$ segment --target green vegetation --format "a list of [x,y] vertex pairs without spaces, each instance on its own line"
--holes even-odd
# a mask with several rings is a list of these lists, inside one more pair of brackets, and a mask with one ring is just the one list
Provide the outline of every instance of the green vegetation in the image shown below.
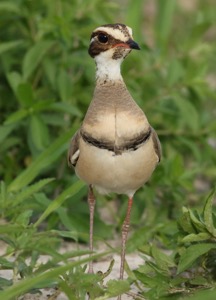
[[[53,300],[61,290],[71,299],[83,299],[87,291],[92,299],[108,299],[121,293],[130,291],[130,285],[134,283],[139,291],[139,299],[216,299],[216,223],[214,187],[216,176],[216,113],[215,109],[216,21],[214,0],[181,1],[175,0],[136,1],[62,0],[1,0],[0,5],[0,174],[1,181],[0,200],[0,275],[0,299],[15,299],[28,292],[34,293],[43,287],[57,288]],[[158,132],[163,147],[163,159],[149,183],[136,194],[132,214],[131,236],[128,242],[128,252],[138,250],[144,261],[134,272],[127,267],[129,278],[123,281],[111,280],[105,285],[102,281],[106,274],[85,274],[89,251],[80,250],[79,244],[88,242],[88,207],[86,202],[87,188],[67,166],[66,154],[70,138],[79,126],[89,104],[94,86],[95,66],[87,51],[91,31],[101,24],[123,22],[133,28],[134,38],[141,46],[142,51],[131,53],[122,67],[123,76],[131,93],[146,113],[151,123]],[[95,239],[106,243],[121,226],[127,204],[124,196],[119,197],[119,215],[108,211],[114,219],[112,225],[106,224],[99,212],[99,208],[106,206],[111,197],[98,196],[95,224]],[[75,250],[60,254],[59,249],[65,240],[73,242]],[[5,278],[3,270],[12,271],[11,279]],[[40,263],[40,255],[49,255],[48,261]],[[96,253],[93,258],[100,259],[108,253]],[[109,254],[118,251],[109,246]]]

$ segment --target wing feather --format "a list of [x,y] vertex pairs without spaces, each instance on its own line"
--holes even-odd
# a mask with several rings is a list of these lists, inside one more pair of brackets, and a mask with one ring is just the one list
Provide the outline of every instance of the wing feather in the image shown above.
[[158,162],[160,162],[162,154],[162,151],[160,142],[157,134],[155,130],[151,127],[152,131],[152,137],[155,151],[157,155],[159,160]]
[[68,161],[68,165],[71,166],[75,167],[77,162],[79,158],[79,152],[80,154],[79,146],[80,134],[80,130],[78,130],[74,135],[71,140],[68,152],[67,161]]

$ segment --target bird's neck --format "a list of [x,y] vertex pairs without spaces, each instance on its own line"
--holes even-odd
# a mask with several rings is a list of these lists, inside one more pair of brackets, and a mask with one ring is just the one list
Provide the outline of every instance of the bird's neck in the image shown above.
[[121,75],[121,68],[120,68],[122,60],[118,59],[116,60],[112,59],[106,60],[105,61],[103,57],[98,57],[96,60],[96,78],[97,82],[123,81],[123,79]]

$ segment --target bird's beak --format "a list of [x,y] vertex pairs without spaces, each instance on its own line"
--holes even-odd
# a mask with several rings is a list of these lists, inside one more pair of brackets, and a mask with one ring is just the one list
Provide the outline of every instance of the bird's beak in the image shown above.
[[138,42],[137,44],[134,40],[130,39],[126,42],[121,42],[114,45],[113,47],[120,47],[132,49],[140,50],[140,48],[138,44]]
[[138,42],[137,44],[134,40],[130,39],[126,42],[129,46],[129,48],[133,49],[140,50],[140,48],[138,44]]

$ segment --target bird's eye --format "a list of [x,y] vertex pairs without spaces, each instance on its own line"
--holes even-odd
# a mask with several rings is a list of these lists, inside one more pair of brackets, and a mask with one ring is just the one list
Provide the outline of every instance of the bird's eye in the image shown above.
[[108,36],[106,34],[100,33],[98,36],[98,38],[99,42],[104,43],[104,44],[108,42]]

